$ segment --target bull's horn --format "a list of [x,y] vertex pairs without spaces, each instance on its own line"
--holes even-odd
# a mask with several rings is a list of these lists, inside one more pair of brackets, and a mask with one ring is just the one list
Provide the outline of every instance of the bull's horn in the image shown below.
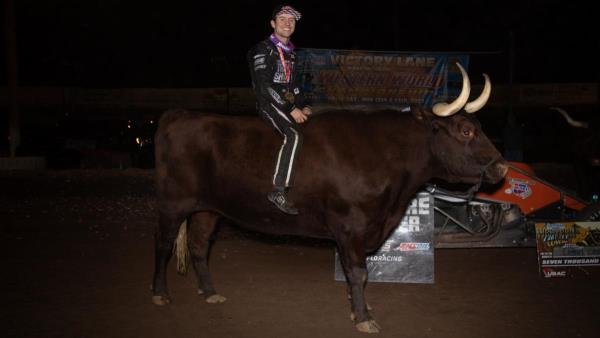
[[558,111],[566,120],[568,124],[574,127],[587,128],[588,128],[589,124],[587,122],[577,121],[571,118],[567,112],[563,109],[558,107],[551,107],[549,108]]
[[480,96],[476,99],[472,101],[467,103],[464,108],[467,113],[474,113],[481,109],[487,102],[489,98],[491,91],[491,83],[488,75],[484,73],[485,82],[483,90]]
[[468,99],[470,92],[470,82],[467,74],[463,67],[458,62],[456,63],[460,70],[462,74],[463,84],[461,92],[459,96],[451,103],[440,102],[435,104],[432,109],[433,113],[438,116],[449,116],[454,114],[460,110],[464,106]]

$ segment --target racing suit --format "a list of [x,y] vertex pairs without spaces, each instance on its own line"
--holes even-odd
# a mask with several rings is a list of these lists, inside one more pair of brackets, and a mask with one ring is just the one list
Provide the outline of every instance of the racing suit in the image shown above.
[[[276,45],[277,40],[272,37],[260,42],[250,49],[247,56],[254,90],[257,100],[257,107],[260,116],[270,124],[283,136],[284,140],[279,152],[273,180],[273,186],[283,188],[292,186],[293,166],[302,144],[302,134],[298,125],[290,114],[295,107],[301,109],[308,106],[307,101],[300,88],[299,77],[295,75],[296,58],[292,45],[286,48],[280,43]],[[283,58],[285,65],[281,63]]]

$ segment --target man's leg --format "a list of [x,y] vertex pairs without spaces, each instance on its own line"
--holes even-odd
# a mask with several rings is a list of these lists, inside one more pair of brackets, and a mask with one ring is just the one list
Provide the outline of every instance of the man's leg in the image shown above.
[[297,127],[288,126],[283,128],[283,132],[284,140],[279,152],[273,182],[274,186],[281,187],[290,187],[292,182],[294,164],[302,144],[302,136]]
[[268,194],[268,199],[284,212],[290,214],[298,214],[297,210],[285,195],[286,190],[292,185],[292,181],[294,170],[294,164],[302,144],[302,135],[299,130],[295,121],[276,108],[271,106],[270,109],[260,110],[263,115],[284,138],[283,143],[278,154],[275,171],[273,179],[274,190]]

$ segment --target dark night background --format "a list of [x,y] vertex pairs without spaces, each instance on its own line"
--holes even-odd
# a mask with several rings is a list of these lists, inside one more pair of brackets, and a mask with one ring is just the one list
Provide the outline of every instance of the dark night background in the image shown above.
[[[15,0],[17,29],[19,85],[83,86],[90,87],[244,87],[250,84],[244,56],[250,46],[270,33],[269,17],[275,1],[177,1],[167,2],[102,0],[86,1],[64,0],[47,1]],[[592,1],[476,1],[460,0],[443,2],[423,1],[291,1],[304,15],[292,39],[298,47],[317,48],[416,51],[460,51],[492,53],[472,57],[471,72],[485,71],[497,82],[508,82],[508,63],[512,32],[514,44],[515,83],[565,82],[596,82],[598,78],[597,54],[598,40]],[[5,83],[5,70],[3,66],[1,79]]]
[[[10,73],[5,8],[0,6],[0,251],[5,272],[0,287],[4,292],[0,316],[1,337],[329,337],[357,337],[349,315],[346,283],[333,283],[333,243],[241,232],[228,221],[211,236],[210,266],[217,289],[231,299],[225,304],[206,305],[192,271],[184,278],[176,277],[173,258],[168,272],[173,305],[159,308],[152,304],[153,245],[160,212],[167,204],[174,215],[184,208],[173,200],[163,204],[156,196],[153,139],[158,117],[168,108],[204,109],[213,112],[255,114],[246,57],[247,49],[273,32],[268,22],[276,1],[194,0],[1,0],[14,3],[19,95],[11,96]],[[542,208],[499,227],[481,221],[476,238],[507,238],[507,248],[435,250],[435,284],[370,283],[367,292],[373,315],[383,327],[380,337],[492,337],[598,337],[599,267],[576,267],[573,278],[541,278],[537,253],[533,247],[519,248],[523,232],[539,219],[555,222],[555,215],[571,216],[561,201],[572,192],[591,203],[577,217],[600,210],[600,115],[598,111],[599,47],[597,3],[592,0],[323,1],[289,1],[304,14],[291,40],[300,48],[457,52],[470,54],[469,73],[475,92],[480,90],[483,72],[490,74],[493,88],[489,102],[477,116],[485,133],[507,160],[521,160],[533,167],[537,176],[557,186],[556,193],[541,193],[526,201],[533,204],[548,199]],[[402,204],[384,199],[397,195],[388,187],[377,200],[361,203],[360,195],[342,199],[373,180],[360,176],[358,187],[344,187],[340,199],[334,196],[348,176],[315,190],[307,219],[321,220],[334,230],[336,220],[345,222],[343,238],[353,238],[351,248],[364,248],[352,226],[369,215],[367,235],[393,211],[373,209]],[[215,196],[233,203],[244,191],[235,191],[235,181],[227,187],[209,184]],[[570,127],[550,105],[557,102],[576,119],[591,123],[588,129]],[[16,151],[9,139],[9,126],[20,130],[21,142]],[[207,221],[194,222],[195,239],[209,237],[197,230],[210,227]],[[472,210],[457,203],[457,210],[470,221],[478,217]],[[310,163],[319,183],[323,177],[319,164]],[[262,219],[276,232],[275,223],[280,217]],[[528,189],[539,181],[514,181]],[[247,105],[229,105],[235,97],[244,99]],[[474,239],[457,232],[468,247]],[[14,163],[35,164],[15,171]],[[240,210],[261,203],[249,200]],[[240,169],[239,180],[249,173]]]

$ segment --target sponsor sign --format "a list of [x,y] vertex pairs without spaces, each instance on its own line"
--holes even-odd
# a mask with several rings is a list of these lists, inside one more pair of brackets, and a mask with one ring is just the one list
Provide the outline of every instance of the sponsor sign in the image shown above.
[[[433,243],[434,221],[434,200],[432,195],[426,192],[420,192],[411,202],[398,226],[384,243],[378,251],[367,257],[367,264],[369,282],[427,283],[434,283],[434,247]],[[335,257],[335,281],[345,281],[345,277],[337,251]]]
[[558,222],[554,223],[536,223],[536,240],[540,270],[543,276],[548,278],[555,277],[564,277],[573,273],[575,269],[581,269],[581,267],[591,267],[600,266],[600,222]]
[[506,189],[505,192],[507,194],[513,194],[521,198],[521,199],[525,199],[529,197],[532,193],[531,185],[535,184],[535,182],[530,183],[526,180],[515,178],[510,178],[509,181],[510,188]]
[[301,75],[301,82],[305,93],[314,105],[329,105],[344,108],[350,108],[354,106],[385,107],[404,107],[410,104],[431,105],[438,101],[447,101],[459,95],[462,85],[462,77],[455,63],[459,62],[468,70],[469,55],[465,54],[441,53],[390,52],[354,50],[299,49],[297,53],[298,59],[298,70]]

